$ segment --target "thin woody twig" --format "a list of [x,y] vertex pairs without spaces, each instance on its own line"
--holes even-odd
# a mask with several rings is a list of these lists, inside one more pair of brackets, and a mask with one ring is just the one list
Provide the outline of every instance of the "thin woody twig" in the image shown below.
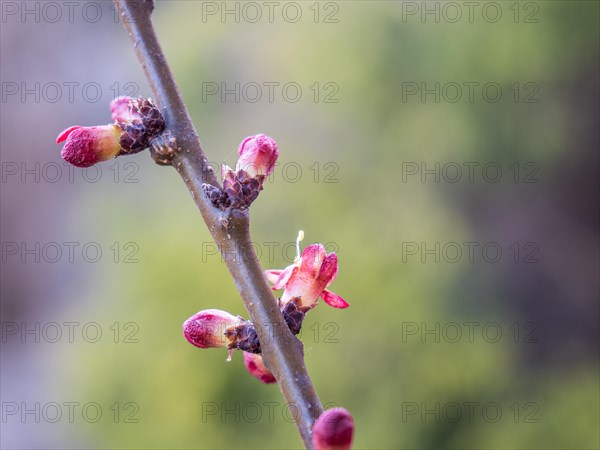
[[[160,46],[151,21],[153,2],[149,0],[114,0],[146,76],[155,102],[163,114],[170,137],[153,151],[153,156],[159,164],[172,165],[183,178],[211,233],[220,250],[252,321],[256,327],[261,344],[265,363],[275,376],[282,393],[294,412],[297,426],[306,448],[312,449],[312,425],[322,412],[321,404],[305,367],[302,344],[290,332],[267,283],[251,242],[249,230],[249,216],[247,210],[221,211],[213,207],[202,188],[203,183],[219,186],[218,181],[205,156],[194,127]],[[245,256],[236,258],[237,253]]]

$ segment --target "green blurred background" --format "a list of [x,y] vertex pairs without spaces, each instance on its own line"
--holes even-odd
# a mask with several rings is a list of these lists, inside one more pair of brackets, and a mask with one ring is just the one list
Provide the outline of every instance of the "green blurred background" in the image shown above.
[[[264,16],[254,24],[255,6],[231,2],[157,1],[153,21],[210,161],[233,165],[242,138],[262,131],[278,140],[279,166],[251,211],[252,234],[265,268],[284,268],[295,255],[289,246],[299,229],[306,231],[305,245],[320,241],[339,254],[340,272],[331,289],[350,302],[350,308],[338,311],[323,304],[309,314],[302,333],[308,368],[323,404],[345,406],[355,416],[355,448],[599,448],[598,309],[598,49],[598,3],[593,1],[473,2],[471,17],[468,2],[275,2],[272,24],[265,3],[256,3]],[[299,448],[301,442],[277,387],[263,385],[246,373],[239,353],[227,364],[225,350],[198,350],[182,339],[181,323],[196,311],[214,307],[247,316],[235,288],[183,183],[172,169],[157,167],[146,153],[103,164],[98,182],[87,182],[79,168],[68,174],[53,139],[66,126],[109,123],[108,105],[113,93],[151,95],[128,39],[109,2],[81,2],[70,21],[63,3],[59,21],[39,1],[39,15],[22,16],[22,2],[2,2],[2,286],[2,413],[13,404],[98,403],[103,415],[95,423],[76,409],[72,424],[63,405],[61,420],[4,414],[2,422],[2,448]],[[79,243],[72,263],[64,254],[56,263],[9,251],[9,244]],[[87,101],[79,85],[71,102],[64,84],[97,82],[103,90],[99,102]],[[86,261],[78,249],[93,241],[104,251],[97,264]],[[95,322],[103,335],[95,344],[81,336],[83,327]],[[424,163],[428,169],[440,165],[439,177],[406,172]],[[481,168],[487,164],[503,169],[498,182],[491,182]],[[44,333],[54,321],[64,333],[55,343]],[[240,99],[208,90],[222,84],[239,92]],[[434,89],[439,82],[439,97],[411,93],[411,87]],[[59,181],[51,183],[44,167],[63,168]],[[299,100],[281,89],[287,82],[302,88]],[[62,96],[55,102],[50,91],[52,82],[62,86]],[[78,323],[72,342],[66,337],[66,322]],[[21,92],[41,82],[39,99]],[[488,82],[503,89],[497,101],[493,90],[482,92]],[[473,259],[467,258],[465,242],[476,243]],[[479,83],[470,102],[465,83]],[[279,83],[270,102],[265,83]],[[454,103],[453,82],[462,87],[462,97]],[[457,182],[450,182],[456,164],[464,170]],[[22,330],[37,323],[40,332],[22,336]],[[473,181],[468,179],[465,163],[475,165]],[[262,96],[255,103],[255,86],[263,87]],[[239,7],[239,16],[220,14]],[[41,173],[39,181],[23,168]],[[438,256],[425,252],[440,245]],[[492,249],[503,250],[496,263]],[[465,253],[454,259],[457,245]]]

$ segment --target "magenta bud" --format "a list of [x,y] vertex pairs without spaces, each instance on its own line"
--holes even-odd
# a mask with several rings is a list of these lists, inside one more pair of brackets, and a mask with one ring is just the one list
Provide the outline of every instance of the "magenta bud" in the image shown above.
[[213,309],[208,309],[197,313],[184,322],[183,327],[183,333],[186,339],[193,345],[200,348],[217,348],[226,347],[230,341],[225,334],[226,330],[234,326],[240,322],[240,319],[224,311]]
[[262,356],[258,354],[243,352],[243,357],[245,366],[249,373],[256,378],[262,382],[266,384],[276,383],[276,380],[274,376],[264,364]]
[[139,114],[132,112],[132,108],[130,103],[133,98],[126,96],[122,96],[116,98],[112,100],[110,104],[110,108],[111,114],[113,121],[121,123],[130,124],[136,119],[140,119]]
[[324,411],[318,418],[313,427],[313,443],[315,450],[349,450],[352,444],[354,429],[354,422],[351,414],[345,408],[337,407]]
[[89,167],[99,162],[108,160],[116,156],[121,149],[120,143],[120,139],[123,134],[123,130],[118,125],[106,125],[104,126],[95,126],[89,127],[73,126],[62,131],[57,138],[56,142],[59,143],[66,141],[61,153],[62,158],[66,161],[78,167]]
[[276,142],[271,138],[263,134],[257,134],[259,135],[247,137],[240,145],[238,150],[239,158],[236,167],[236,171],[242,169],[248,173],[252,178],[258,175],[268,176],[273,170],[279,154]]

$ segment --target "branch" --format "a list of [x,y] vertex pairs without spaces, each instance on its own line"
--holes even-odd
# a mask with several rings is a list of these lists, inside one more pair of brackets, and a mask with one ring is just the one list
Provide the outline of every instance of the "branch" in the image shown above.
[[[260,339],[265,363],[275,376],[282,393],[289,405],[294,408],[296,424],[307,449],[312,449],[312,425],[322,412],[322,407],[304,364],[303,345],[293,336],[285,322],[266,280],[250,239],[248,211],[235,210],[223,212],[213,207],[202,188],[202,182],[219,186],[217,179],[203,151],[194,127],[160,46],[151,21],[153,6],[152,0],[113,0],[121,15],[122,21],[135,49],[136,54],[144,70],[156,103],[165,118],[167,131],[171,134],[175,144],[171,151],[158,156],[153,151],[153,156],[159,163],[172,165],[182,177],[188,188],[222,254]],[[243,258],[234,257],[243,248]]]

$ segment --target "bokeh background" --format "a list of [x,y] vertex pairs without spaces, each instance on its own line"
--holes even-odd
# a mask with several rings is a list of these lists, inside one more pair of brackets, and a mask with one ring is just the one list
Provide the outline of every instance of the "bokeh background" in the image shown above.
[[[277,139],[281,153],[277,170],[251,211],[252,234],[265,268],[282,268],[291,262],[296,231],[304,229],[307,243],[322,242],[339,254],[340,273],[332,289],[352,303],[346,311],[322,305],[309,314],[303,333],[307,367],[324,404],[348,407],[356,421],[355,448],[599,448],[598,309],[599,291],[598,186],[598,2],[590,1],[476,2],[472,8],[462,2],[276,2],[270,21],[268,5],[193,1],[157,2],[153,18],[165,52],[211,162],[235,164],[237,144],[247,135],[263,132]],[[111,2],[2,2],[1,42],[2,275],[1,442],[3,448],[296,448],[302,444],[277,387],[263,385],[246,373],[239,353],[227,364],[225,350],[198,350],[181,337],[181,322],[200,309],[218,308],[246,316],[233,284],[183,183],[172,169],[156,166],[147,153],[121,158],[84,171],[63,165],[55,136],[67,126],[109,123],[108,103],[114,95],[151,95]],[[220,97],[223,86],[238,93]],[[463,90],[456,102],[455,83]]]

